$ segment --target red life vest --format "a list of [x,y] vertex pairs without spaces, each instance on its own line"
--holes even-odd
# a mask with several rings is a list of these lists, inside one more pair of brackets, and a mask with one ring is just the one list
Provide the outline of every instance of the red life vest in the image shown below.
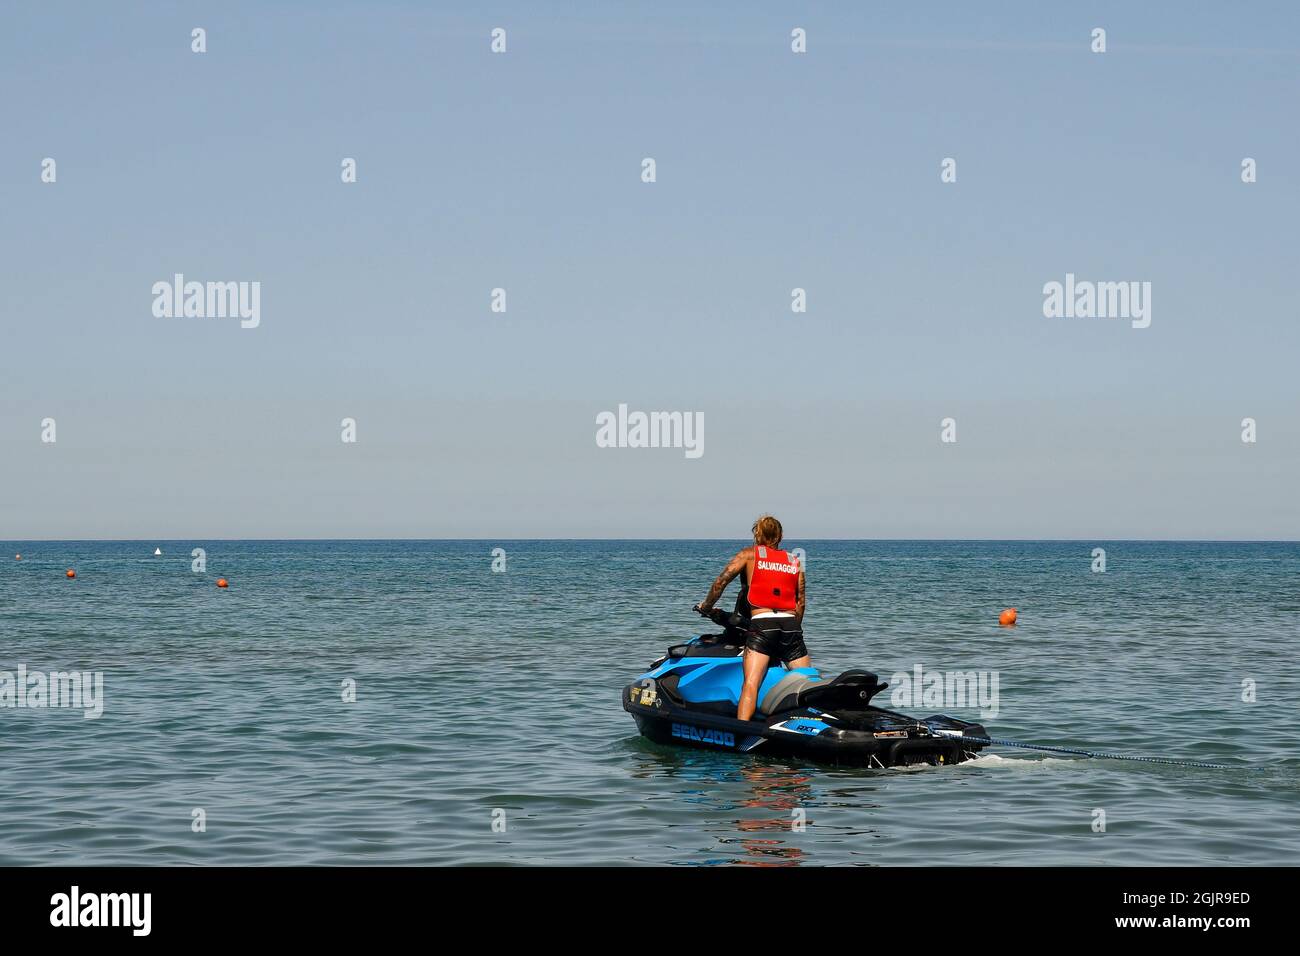
[[748,584],[748,601],[752,607],[783,611],[794,611],[797,607],[797,587],[800,570],[796,559],[783,550],[756,545],[753,574]]

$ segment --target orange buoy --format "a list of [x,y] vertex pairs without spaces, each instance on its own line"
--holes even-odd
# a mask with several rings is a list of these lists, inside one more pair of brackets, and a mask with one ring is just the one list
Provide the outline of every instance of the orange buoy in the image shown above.
[[68,569],[66,572],[66,577],[71,579],[76,577],[76,572],[72,569]]
[[217,588],[228,588],[228,581],[224,578],[219,578],[216,583]]
[[21,554],[16,554],[15,557],[16,560],[21,560],[22,558]]
[[999,618],[1000,625],[1005,626],[1014,626],[1017,622],[1018,614],[1016,608],[1007,608],[1002,611]]

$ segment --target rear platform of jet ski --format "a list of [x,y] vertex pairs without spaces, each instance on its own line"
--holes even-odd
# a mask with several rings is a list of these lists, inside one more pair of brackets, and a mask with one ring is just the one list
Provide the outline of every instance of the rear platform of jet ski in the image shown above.
[[982,725],[942,715],[918,718],[872,706],[870,699],[888,686],[867,670],[849,670],[829,680],[813,669],[771,668],[760,686],[755,720],[741,721],[734,718],[742,679],[742,647],[727,635],[704,636],[674,647],[646,673],[625,687],[623,703],[644,736],[659,743],[738,752],[795,755],[822,762],[875,767],[954,764],[970,759],[981,750],[987,733]]

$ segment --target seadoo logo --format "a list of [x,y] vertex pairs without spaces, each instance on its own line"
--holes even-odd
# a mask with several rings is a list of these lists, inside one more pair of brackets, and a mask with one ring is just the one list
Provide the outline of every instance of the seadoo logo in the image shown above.
[[149,936],[151,929],[151,893],[81,893],[78,886],[72,885],[70,893],[57,893],[51,897],[50,924],[55,927],[131,927],[135,936]]
[[735,747],[735,739],[733,733],[717,730],[704,730],[688,725],[673,723],[671,730],[672,736],[687,740],[730,747]]

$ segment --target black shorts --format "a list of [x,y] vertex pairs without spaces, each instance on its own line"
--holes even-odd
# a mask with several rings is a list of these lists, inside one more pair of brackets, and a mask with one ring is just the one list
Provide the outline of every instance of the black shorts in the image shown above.
[[746,641],[746,648],[768,656],[782,663],[787,663],[808,655],[804,641],[801,626],[797,618],[768,616],[751,619],[751,632]]

